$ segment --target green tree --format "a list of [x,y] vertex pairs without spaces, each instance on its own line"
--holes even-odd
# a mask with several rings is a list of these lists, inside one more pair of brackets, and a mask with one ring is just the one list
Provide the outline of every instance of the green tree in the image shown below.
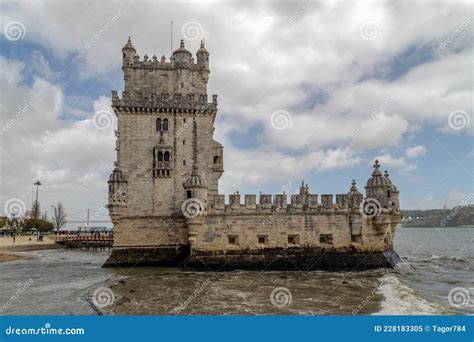
[[54,227],[54,226],[51,222],[41,219],[31,219],[23,225],[23,231],[28,231],[33,228],[37,229],[41,232],[45,232],[52,231]]

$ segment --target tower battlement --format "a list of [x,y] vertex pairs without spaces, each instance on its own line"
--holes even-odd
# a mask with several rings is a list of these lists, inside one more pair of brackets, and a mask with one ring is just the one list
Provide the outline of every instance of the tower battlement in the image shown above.
[[318,203],[318,194],[307,194],[303,196],[299,194],[290,195],[289,202],[287,194],[261,194],[257,203],[257,194],[247,194],[243,196],[237,193],[228,195],[228,205],[225,201],[225,195],[215,195],[208,199],[208,210],[209,214],[227,212],[232,212],[239,211],[243,213],[250,213],[254,212],[265,213],[270,213],[274,211],[278,208],[294,213],[300,212],[305,213],[311,212],[318,213],[334,211],[342,212],[345,208],[346,212],[354,209],[358,210],[363,200],[363,194],[322,194]]

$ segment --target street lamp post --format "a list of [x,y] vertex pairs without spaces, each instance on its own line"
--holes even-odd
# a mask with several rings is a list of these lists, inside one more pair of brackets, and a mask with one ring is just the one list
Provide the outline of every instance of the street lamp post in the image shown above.
[[36,187],[36,196],[35,203],[34,214],[34,218],[37,219],[39,214],[38,209],[38,190],[40,185],[42,185],[42,184],[38,179],[34,184]]

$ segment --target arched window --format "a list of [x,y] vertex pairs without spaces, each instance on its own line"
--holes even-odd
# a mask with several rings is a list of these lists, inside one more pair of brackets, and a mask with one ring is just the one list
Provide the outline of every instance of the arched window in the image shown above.
[[168,119],[166,118],[164,119],[163,120],[163,131],[168,131]]
[[156,131],[159,132],[160,132],[162,128],[161,119],[159,118],[157,119],[156,120]]
[[158,153],[158,161],[163,161],[163,154],[160,150]]
[[165,150],[164,157],[164,161],[170,161],[170,152],[166,151]]

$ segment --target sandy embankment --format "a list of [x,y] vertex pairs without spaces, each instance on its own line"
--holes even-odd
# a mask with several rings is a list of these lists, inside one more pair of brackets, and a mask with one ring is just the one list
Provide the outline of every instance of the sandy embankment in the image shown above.
[[44,236],[43,242],[37,241],[36,236],[17,236],[14,243],[12,237],[0,237],[0,262],[5,261],[12,261],[16,260],[27,259],[26,257],[18,255],[13,254],[10,252],[15,252],[37,250],[52,249],[61,248],[63,247],[55,242],[55,237]]

